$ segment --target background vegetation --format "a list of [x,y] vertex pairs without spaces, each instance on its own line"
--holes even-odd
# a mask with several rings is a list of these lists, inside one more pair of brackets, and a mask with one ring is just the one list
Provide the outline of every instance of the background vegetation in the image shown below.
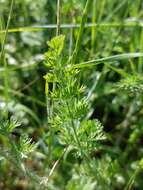
[[[0,189],[5,190],[25,189],[74,190],[109,190],[129,190],[133,189],[138,190],[143,189],[142,173],[143,163],[143,139],[143,75],[143,4],[142,0],[88,0],[61,0],[61,6],[57,8],[57,0],[0,0],[0,42],[1,46],[0,53],[0,126]],[[60,30],[57,26],[57,15],[60,22]],[[60,34],[60,37],[52,38]]]

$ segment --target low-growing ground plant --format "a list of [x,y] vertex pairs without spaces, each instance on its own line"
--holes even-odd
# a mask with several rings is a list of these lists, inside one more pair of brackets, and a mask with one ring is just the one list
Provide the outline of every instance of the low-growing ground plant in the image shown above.
[[[142,26],[143,4],[141,0],[136,0],[133,5],[132,0],[125,0],[121,2],[110,0],[89,0],[81,1],[77,0],[37,1],[26,0],[22,1],[17,0],[7,1],[3,0],[0,4],[0,42],[1,46],[0,59],[0,148],[0,189],[5,190],[14,189],[35,190],[114,190],[137,190],[143,189],[142,175],[143,167],[143,156],[142,141],[143,131],[142,127],[143,105],[142,101],[143,83],[142,71],[143,51],[143,37]],[[30,26],[17,28],[18,21],[23,26]],[[57,25],[50,25],[55,22],[55,15],[57,19]],[[73,24],[61,24],[71,22]],[[52,34],[55,28],[55,35]],[[11,26],[16,27],[11,30]],[[48,4],[48,12],[46,8]]]

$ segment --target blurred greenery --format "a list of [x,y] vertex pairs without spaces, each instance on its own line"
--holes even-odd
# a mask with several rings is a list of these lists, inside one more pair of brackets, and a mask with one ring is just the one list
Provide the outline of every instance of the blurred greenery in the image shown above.
[[[15,167],[11,153],[7,155],[2,148],[6,146],[5,151],[9,150],[10,146],[6,139],[0,134],[0,189],[5,190],[31,189],[66,190],[95,190],[124,190],[139,190],[143,189],[143,183],[142,179],[143,175],[142,165],[143,149],[143,83],[143,55],[143,0],[92,0],[87,16],[86,26],[82,35],[81,44],[74,67],[79,69],[80,73],[74,76],[85,86],[84,96],[89,100],[86,111],[82,106],[84,113],[79,113],[80,108],[74,115],[83,114],[83,117],[90,119],[91,123],[97,119],[104,125],[103,129],[106,135],[106,140],[102,142],[102,145],[90,151],[91,160],[90,167],[86,164],[87,160],[82,159],[71,146],[63,154],[64,145],[59,143],[57,136],[59,128],[54,131],[55,135],[53,138],[49,131],[49,123],[47,119],[47,100],[45,94],[45,79],[42,77],[51,71],[45,66],[44,55],[48,50],[47,42],[56,35],[56,30],[57,0],[14,0],[14,2],[8,29],[13,29],[17,32],[9,32],[6,30],[10,12],[11,0],[0,0],[0,43],[1,47],[0,52],[0,117],[1,123],[5,123],[5,119],[12,118],[21,123],[20,127],[14,129],[14,133],[10,137],[11,141],[18,142],[24,136],[18,137],[24,134],[29,135],[22,142],[35,142],[37,146],[25,162],[28,169],[25,173],[21,171],[22,166]],[[86,0],[61,0],[60,12],[61,12],[60,25],[67,24],[60,29],[60,34],[65,35],[65,44],[63,52],[63,63],[71,56],[74,49],[79,32],[79,27],[74,27],[74,24],[80,24]],[[90,130],[83,124],[81,131],[88,135]],[[57,160],[57,165],[47,182],[47,177]],[[79,140],[84,143],[83,148],[87,149],[84,134]],[[65,107],[57,104],[57,108],[64,112]],[[9,162],[3,158],[3,153],[9,157]],[[54,118],[54,122],[59,125],[59,118]],[[41,181],[40,185],[37,182],[37,178]],[[72,144],[75,141],[69,138]],[[74,105],[71,104],[74,113]],[[98,124],[93,122],[92,126]],[[93,131],[89,136],[97,131]],[[49,86],[50,91],[53,87]],[[52,152],[50,149],[52,143]],[[22,32],[19,28],[23,28]],[[99,61],[99,64],[94,64]]]

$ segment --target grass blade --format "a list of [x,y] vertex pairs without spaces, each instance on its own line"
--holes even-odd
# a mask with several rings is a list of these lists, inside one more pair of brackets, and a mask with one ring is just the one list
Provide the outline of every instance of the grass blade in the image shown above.
[[135,52],[137,53],[127,53],[116,55],[103,58],[92,60],[85,62],[77,64],[72,66],[72,68],[82,68],[95,66],[101,63],[109,61],[113,62],[114,61],[127,59],[134,58],[143,57],[143,53]]

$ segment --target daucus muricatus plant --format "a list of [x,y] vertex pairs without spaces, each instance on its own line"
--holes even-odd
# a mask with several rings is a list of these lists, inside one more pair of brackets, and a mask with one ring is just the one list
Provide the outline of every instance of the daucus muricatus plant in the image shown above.
[[[97,120],[91,120],[86,118],[88,110],[88,102],[84,92],[86,88],[80,84],[79,69],[73,69],[69,63],[62,59],[62,51],[64,46],[64,42],[65,36],[61,35],[54,38],[48,42],[49,48],[48,52],[45,55],[45,64],[49,71],[44,77],[46,81],[45,90],[47,97],[51,99],[53,103],[52,108],[52,114],[49,115],[49,127],[57,137],[60,143],[66,147],[69,147],[75,150],[76,154],[80,156],[84,159],[85,158],[89,158],[91,153],[97,149],[99,142],[105,139],[105,136],[103,132],[103,127],[101,123]],[[49,90],[49,83],[56,83],[56,86],[53,92]]]
[[[142,98],[143,86],[142,67],[143,55],[142,4],[142,0],[125,0],[121,1],[105,0],[100,1],[94,0],[62,0],[52,1],[44,0],[38,1],[26,0],[22,1],[16,0],[4,1],[0,2],[0,40],[1,46],[0,59],[1,63],[0,70],[0,111],[2,119],[0,125],[0,189],[5,190],[9,189],[46,190],[97,190],[121,190],[142,189],[143,185],[142,179],[143,159],[142,141],[143,131],[142,127],[143,119],[143,102]],[[48,41],[48,51],[44,50],[48,35],[53,34],[54,28],[56,36]],[[44,64],[40,64],[43,60],[43,51],[46,51]],[[21,125],[10,118],[11,116],[22,123]],[[55,22],[57,14],[57,25]],[[43,88],[45,83],[45,94]]]
[[139,74],[131,74],[126,77],[120,80],[120,82],[118,82],[117,87],[121,90],[123,90],[129,93],[136,94],[141,94],[143,91],[143,76]]
[[31,141],[33,140],[26,135],[28,134],[24,134],[20,135],[16,130],[17,127],[20,127],[20,123],[13,119],[9,119],[11,120],[4,120],[0,121],[0,134],[2,141],[2,143],[0,149],[1,162],[9,161],[8,162],[9,165],[13,164],[15,167],[15,169],[17,169],[20,171],[22,171],[24,177],[26,175],[28,171],[26,167],[25,166],[25,161],[29,156],[29,154],[35,150],[36,146],[36,144]]

